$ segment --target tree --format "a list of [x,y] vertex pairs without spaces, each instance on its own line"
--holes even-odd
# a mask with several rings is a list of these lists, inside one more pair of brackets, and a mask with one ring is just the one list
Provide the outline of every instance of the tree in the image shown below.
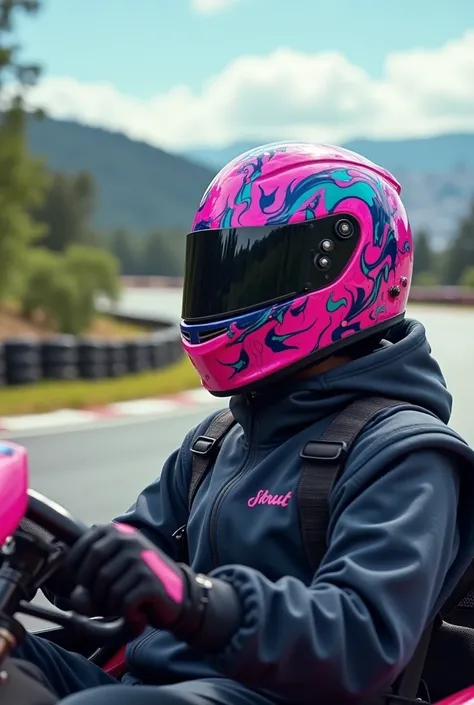
[[24,127],[24,115],[17,107],[4,114],[0,124],[0,299],[4,298],[15,285],[18,278],[21,274],[26,253],[29,247],[43,232],[43,228],[34,221],[29,214],[30,207],[40,204],[46,183],[46,175],[40,160],[32,158],[28,153],[23,131]]
[[28,246],[41,234],[42,230],[32,219],[29,214],[30,209],[40,203],[46,183],[46,177],[41,161],[31,158],[28,152],[25,137],[25,116],[22,110],[24,90],[35,83],[39,74],[39,66],[21,62],[19,56],[20,49],[11,39],[14,27],[14,17],[17,11],[33,13],[39,9],[40,3],[36,0],[0,0],[0,299],[5,297],[18,283]]
[[77,281],[79,288],[79,307],[77,315],[77,321],[80,331],[86,330],[91,323],[95,315],[97,297],[102,296],[110,300],[116,300],[120,294],[119,273],[119,264],[116,258],[106,251],[85,246],[73,245],[67,249],[64,255],[64,273],[71,279]]
[[71,175],[59,172],[55,172],[52,177],[43,202],[33,210],[33,216],[37,222],[44,224],[46,231],[46,235],[43,239],[41,245],[59,253],[66,250],[69,245],[76,244],[94,244],[93,235],[91,231],[90,222],[97,200],[97,188],[92,176],[86,172],[81,172]]
[[24,286],[20,299],[23,315],[32,320],[39,312],[45,317],[51,327],[63,333],[75,333],[80,332],[79,318],[78,314],[80,303],[79,299],[80,291],[77,280],[64,273],[62,259],[52,252],[41,248],[36,248],[30,251],[27,261],[27,271],[24,282]]
[[[14,28],[14,13],[19,10],[31,14],[36,13],[40,7],[40,0],[0,0],[0,93],[4,90],[6,84],[13,88],[13,95],[15,99],[14,106],[21,107],[23,88],[36,84],[40,71],[39,66],[35,64],[23,63],[19,58],[20,47],[9,40]],[[3,108],[8,107],[4,104]]]
[[81,246],[73,246],[64,253],[55,253],[44,248],[33,248],[27,258],[27,269],[22,294],[20,298],[23,314],[31,319],[40,312],[46,317],[52,327],[62,333],[79,334],[87,330],[95,317],[95,303],[98,296],[104,296],[110,299],[115,299],[119,292],[118,264],[115,258],[105,251]]
[[159,231],[151,231],[145,238],[143,244],[143,248],[140,259],[140,267],[139,274],[147,276],[177,276],[181,273],[179,263],[168,244],[165,236]]
[[474,266],[474,199],[468,214],[461,222],[457,234],[447,255],[445,275],[445,284],[458,284],[463,272],[469,267]]
[[426,274],[429,273],[436,277],[433,271],[434,267],[434,259],[429,237],[428,233],[423,230],[418,233],[415,237],[414,250],[414,271],[413,273],[414,283],[420,285],[419,279],[423,277],[426,281]]
[[421,287],[433,287],[437,285],[439,281],[438,277],[434,271],[425,271],[419,273],[414,280],[414,285]]
[[459,281],[460,285],[474,290],[474,266],[470,266],[465,269]]
[[133,275],[137,273],[138,250],[136,242],[132,240],[133,236],[123,228],[118,228],[111,233],[109,240],[110,249],[120,263],[121,273],[125,275]]

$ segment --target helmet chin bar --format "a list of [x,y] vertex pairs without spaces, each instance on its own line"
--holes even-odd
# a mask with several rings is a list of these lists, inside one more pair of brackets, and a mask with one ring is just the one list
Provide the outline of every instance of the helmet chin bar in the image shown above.
[[257,396],[271,390],[275,382],[283,382],[296,377],[298,373],[324,362],[335,355],[352,357],[350,350],[360,346],[371,337],[380,336],[381,340],[384,334],[405,318],[405,310],[401,314],[358,333],[347,337],[307,356],[288,366],[253,383],[241,387],[223,391],[215,391],[208,389],[209,393],[218,398],[230,397],[241,394]]

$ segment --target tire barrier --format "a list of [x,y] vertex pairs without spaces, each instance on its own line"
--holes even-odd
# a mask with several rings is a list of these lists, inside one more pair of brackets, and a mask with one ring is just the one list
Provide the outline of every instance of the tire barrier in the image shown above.
[[113,378],[117,377],[121,377],[127,374],[129,371],[127,363],[127,357],[125,343],[116,341],[107,343],[106,348],[107,372],[108,376]]
[[71,380],[75,379],[79,376],[78,361],[78,348],[75,338],[71,336],[59,336],[50,340],[43,341],[40,346],[41,352],[42,376],[45,379],[58,380]]
[[5,379],[7,385],[20,385],[36,383],[41,380],[43,376],[42,372],[41,347],[40,341],[28,337],[22,338],[21,337],[8,339],[4,343]]
[[138,339],[127,342],[125,346],[126,352],[127,365],[130,372],[140,372],[151,369],[150,345],[147,340],[141,339]]
[[85,339],[80,339],[77,344],[78,352],[78,369],[79,377],[91,380],[98,380],[108,377],[108,365],[107,342]]
[[80,379],[89,380],[99,380],[107,378],[118,378],[131,374],[161,369],[180,360],[184,355],[181,345],[179,327],[158,321],[145,320],[141,317],[135,318],[128,316],[116,316],[117,319],[137,322],[154,331],[130,340],[100,340],[70,336],[59,336],[44,340],[27,337],[10,338],[0,343],[0,386],[25,385],[49,380],[64,381]]
[[1,387],[5,386],[6,382],[5,375],[5,352],[3,343],[0,343],[0,387]]

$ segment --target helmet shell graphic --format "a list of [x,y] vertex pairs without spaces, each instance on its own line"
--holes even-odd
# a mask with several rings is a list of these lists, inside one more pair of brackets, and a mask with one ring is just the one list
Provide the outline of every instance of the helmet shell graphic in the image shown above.
[[360,235],[354,250],[338,278],[320,289],[301,293],[291,299],[236,314],[223,315],[211,322],[188,322],[182,319],[181,328],[183,346],[202,379],[203,386],[216,396],[224,396],[252,389],[276,379],[286,372],[311,364],[360,339],[396,323],[404,315],[411,282],[413,259],[412,235],[406,212],[400,198],[401,186],[389,172],[361,156],[348,150],[332,146],[297,143],[275,143],[251,150],[233,160],[218,173],[205,192],[194,220],[192,231],[280,226],[317,221],[339,213],[353,217],[359,225]]

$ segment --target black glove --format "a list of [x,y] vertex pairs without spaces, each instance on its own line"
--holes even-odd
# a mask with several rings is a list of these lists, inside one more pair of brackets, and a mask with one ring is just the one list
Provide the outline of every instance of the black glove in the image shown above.
[[118,523],[91,528],[72,548],[67,561],[67,566],[74,574],[77,587],[72,594],[71,599],[73,608],[91,615],[113,616],[122,615],[138,635],[148,625],[160,629],[167,629],[179,639],[207,651],[219,650],[226,645],[240,624],[241,616],[241,606],[237,594],[232,586],[224,581],[197,574],[184,564],[177,564],[132,527]]
[[75,587],[74,576],[68,567],[61,565],[45,582],[41,588],[46,597],[54,604],[67,601]]

